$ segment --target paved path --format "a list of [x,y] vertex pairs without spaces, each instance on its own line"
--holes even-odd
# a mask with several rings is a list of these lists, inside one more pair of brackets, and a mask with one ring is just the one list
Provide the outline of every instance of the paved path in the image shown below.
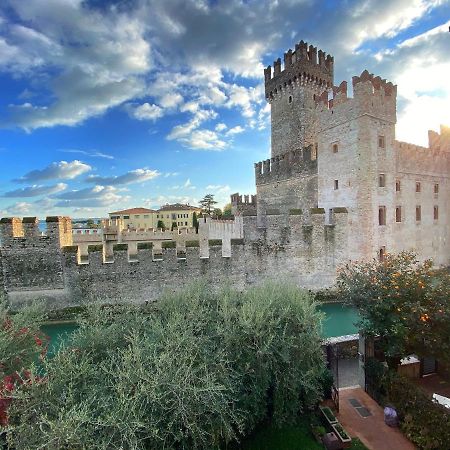
[[[403,435],[398,429],[387,426],[384,422],[384,416],[383,409],[366,393],[360,388],[353,388],[351,389],[344,389],[339,391],[340,399],[340,411],[338,415],[338,419],[351,436],[357,437],[371,450],[414,450],[416,447],[407,439]],[[359,403],[370,411],[371,416],[363,418],[350,403],[348,399],[357,399]]]

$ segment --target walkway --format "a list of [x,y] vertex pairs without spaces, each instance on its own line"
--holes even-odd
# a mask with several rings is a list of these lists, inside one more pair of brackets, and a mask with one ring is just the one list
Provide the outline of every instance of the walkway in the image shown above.
[[[384,416],[383,409],[366,393],[360,388],[352,388],[350,389],[344,389],[339,391],[340,401],[340,413],[337,415],[338,419],[351,436],[357,437],[371,450],[414,450],[416,447],[408,440],[403,435],[398,429],[387,426],[384,422]],[[369,411],[371,415],[365,418],[360,415],[355,408],[348,400],[354,398],[357,402],[352,401],[358,406],[358,403]]]

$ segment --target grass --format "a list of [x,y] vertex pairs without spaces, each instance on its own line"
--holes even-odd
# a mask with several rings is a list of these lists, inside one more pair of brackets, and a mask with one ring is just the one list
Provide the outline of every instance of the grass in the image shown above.
[[240,450],[323,450],[323,446],[315,440],[310,430],[308,421],[303,418],[297,425],[287,426],[280,428],[275,428],[274,426],[264,427],[257,431],[240,446]]
[[353,438],[352,441],[351,446],[348,448],[351,450],[368,450],[368,448],[357,438]]

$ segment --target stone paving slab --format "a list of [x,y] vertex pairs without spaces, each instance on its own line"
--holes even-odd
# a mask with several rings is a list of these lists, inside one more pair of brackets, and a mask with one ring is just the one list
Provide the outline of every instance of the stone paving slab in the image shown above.
[[[417,448],[396,428],[391,428],[384,423],[384,413],[382,408],[366,393],[360,388],[351,388],[339,390],[340,402],[340,411],[337,415],[339,421],[352,437],[357,437],[371,450],[413,450]],[[368,417],[362,417],[350,403],[349,399],[355,399],[372,414]]]

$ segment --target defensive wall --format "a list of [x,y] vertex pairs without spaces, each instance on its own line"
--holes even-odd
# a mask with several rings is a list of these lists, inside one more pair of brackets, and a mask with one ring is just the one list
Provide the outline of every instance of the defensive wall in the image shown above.
[[[191,281],[204,277],[214,285],[226,281],[239,289],[272,278],[288,280],[307,288],[327,287],[335,281],[336,266],[346,261],[344,236],[346,235],[347,219],[345,210],[336,208],[332,224],[325,224],[325,212],[317,208],[305,215],[301,210],[290,210],[287,223],[285,215],[277,214],[267,215],[264,228],[257,226],[256,215],[242,217],[243,238],[210,239],[200,226],[198,240],[170,241],[162,242],[160,247],[149,242],[138,244],[135,249],[124,243],[114,245],[110,254],[106,244],[90,246],[87,256],[81,254],[78,246],[70,245],[71,230],[69,224],[71,219],[62,217],[47,219],[47,236],[39,236],[36,218],[12,219],[3,219],[0,225],[2,240],[0,261],[2,269],[2,287],[13,308],[35,299],[44,299],[50,308],[60,308],[98,300],[108,302],[142,302],[156,300],[164,289],[181,289]],[[230,237],[235,232],[234,225],[226,223]],[[27,230],[21,237],[20,226]]]

